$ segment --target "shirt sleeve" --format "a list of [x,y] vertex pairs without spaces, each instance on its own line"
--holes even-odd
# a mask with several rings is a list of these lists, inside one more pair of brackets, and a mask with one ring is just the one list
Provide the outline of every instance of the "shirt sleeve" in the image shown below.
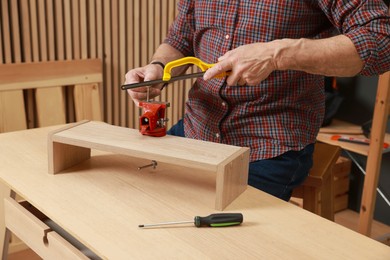
[[193,13],[194,5],[194,1],[184,0],[180,0],[178,4],[178,14],[173,22],[170,26],[167,37],[163,42],[170,45],[179,51],[185,56],[193,56],[194,54],[193,48],[192,44],[194,35],[194,11]]
[[368,76],[381,74],[390,70],[390,16],[388,12],[388,8],[382,0],[357,0],[339,1],[325,0],[319,2],[322,9],[332,24],[343,34],[350,38],[355,46],[360,57],[365,64],[360,74]]

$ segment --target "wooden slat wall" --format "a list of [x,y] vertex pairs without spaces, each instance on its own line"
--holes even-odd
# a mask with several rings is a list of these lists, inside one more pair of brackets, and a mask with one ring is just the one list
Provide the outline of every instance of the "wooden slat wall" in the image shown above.
[[[149,62],[154,51],[163,40],[168,30],[169,25],[176,15],[176,7],[178,0],[25,0],[1,0],[0,9],[0,64],[54,60],[64,60],[94,58],[101,58],[104,63],[104,83],[101,90],[104,113],[104,121],[111,124],[134,128],[138,128],[139,109],[135,107],[133,103],[125,92],[120,90],[120,86],[124,81],[124,75],[129,69],[145,65]],[[159,99],[171,103],[168,113],[169,127],[184,115],[184,104],[192,80],[186,80],[169,86]],[[59,90],[54,88],[46,93],[40,93],[45,98],[54,98]],[[34,113],[28,106],[27,113]],[[72,97],[68,95],[69,102],[73,102]],[[31,98],[32,93],[28,93],[27,99]],[[71,107],[65,104],[68,110]],[[74,117],[67,120],[73,121]]]

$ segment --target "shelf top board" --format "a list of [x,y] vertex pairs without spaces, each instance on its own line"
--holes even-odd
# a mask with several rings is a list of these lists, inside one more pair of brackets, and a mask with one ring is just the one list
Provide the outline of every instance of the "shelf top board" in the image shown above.
[[138,130],[115,126],[100,122],[90,121],[75,124],[75,125],[51,134],[52,141],[109,152],[128,155],[134,157],[147,159],[193,168],[202,169],[215,172],[220,165],[224,165],[228,163],[239,156],[246,154],[249,148],[203,141],[187,138],[167,135],[163,137],[153,137],[141,135]]

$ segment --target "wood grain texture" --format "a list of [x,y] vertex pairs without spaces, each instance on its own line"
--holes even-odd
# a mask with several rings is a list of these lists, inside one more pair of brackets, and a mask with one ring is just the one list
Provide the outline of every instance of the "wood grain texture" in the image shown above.
[[131,170],[149,160],[132,159],[127,156],[106,152],[92,151],[91,159],[70,169],[67,174],[53,175],[47,174],[47,134],[58,127],[51,127],[4,134],[0,135],[0,179],[23,197],[28,198],[29,202],[100,256],[109,259],[140,259],[173,258],[186,259],[190,258],[203,259],[281,259],[289,258],[300,259],[387,259],[390,253],[390,248],[376,241],[315,215],[289,203],[277,199],[260,191],[250,187],[226,208],[227,212],[241,212],[244,216],[244,223],[240,226],[225,228],[196,228],[190,225],[186,226],[142,230],[137,225],[164,221],[191,220],[196,215],[205,216],[215,211],[212,198],[213,194],[213,175],[181,167],[174,167],[162,163],[158,174],[152,168],[142,172]]
[[76,111],[75,110],[76,121],[86,120],[87,119],[89,120],[102,121],[103,117],[102,116],[102,112],[100,100],[99,84],[96,83],[92,84],[79,84],[74,86],[74,100]]
[[[0,75],[3,90],[8,88],[12,93],[0,91],[1,104],[6,106],[10,116],[2,121],[8,124],[0,126],[0,132],[37,127],[44,119],[49,119],[49,123],[42,123],[42,125],[51,124],[50,122],[63,122],[63,115],[59,118],[45,117],[37,118],[36,113],[37,106],[43,111],[51,111],[52,104],[55,103],[55,109],[61,109],[65,106],[67,122],[72,122],[80,118],[74,108],[73,103],[80,103],[80,96],[86,93],[82,91],[74,97],[72,87],[67,87],[63,94],[63,87],[55,87],[50,90],[25,90],[15,94],[15,90],[21,88],[20,81],[25,88],[33,88],[35,84],[39,85],[39,79],[23,74],[29,71],[23,67],[26,63],[55,61],[60,62],[83,59],[92,59],[97,58],[103,61],[102,70],[103,77],[99,76],[103,83],[99,85],[102,120],[109,123],[137,129],[139,125],[139,111],[125,91],[119,91],[119,85],[123,83],[125,73],[130,69],[144,65],[150,60],[154,49],[163,41],[176,12],[177,1],[171,0],[142,1],[138,0],[122,0],[113,12],[111,8],[113,2],[106,0],[25,0],[21,1],[11,0],[2,0],[0,11],[0,64],[22,65],[14,68],[16,72],[10,78]],[[165,89],[160,99],[171,103],[169,110],[170,116],[167,126],[168,128],[183,116],[184,104],[191,81],[169,86],[172,90]],[[47,66],[35,70],[48,76],[51,68],[64,73],[67,67],[58,68]],[[67,82],[70,78],[64,81],[57,76],[46,86],[50,87],[73,83]],[[93,76],[86,78],[81,76],[73,79],[79,83],[93,83]],[[83,66],[73,68],[81,73],[90,75]],[[0,115],[4,117],[6,110],[2,106]],[[46,100],[50,100],[50,106],[46,106]],[[1,67],[0,74],[4,72],[5,67]]]
[[[0,131],[4,132],[23,129],[27,127],[26,122],[34,127],[39,127],[67,123],[69,119],[75,112],[77,120],[86,119],[102,121],[102,113],[99,84],[102,82],[102,64],[100,59],[91,59],[89,60],[50,61],[42,62],[18,63],[1,65],[0,76],[3,79],[0,83],[0,106],[2,106],[0,120]],[[75,96],[69,104],[66,103],[66,93],[70,93]],[[27,115],[24,100],[27,100],[27,106],[32,109],[27,111]],[[72,115],[69,115],[69,106],[72,106]],[[34,95],[30,95],[30,90],[34,90]],[[22,95],[25,93],[27,98]]]
[[172,136],[168,136],[157,138],[140,135],[138,130],[114,126],[104,123],[91,121],[77,125],[73,125],[61,131],[51,134],[49,138],[49,174],[56,174],[89,158],[89,153],[90,149],[95,149],[103,151],[108,151],[117,154],[121,154],[140,159],[148,159],[176,166],[194,169],[198,169],[206,173],[213,173],[215,181],[215,209],[222,210],[228,205],[247,188],[249,157],[249,148],[245,148],[178,137]]
[[[41,87],[49,87],[59,85],[63,86],[84,83],[93,83],[102,81],[102,65],[100,59],[91,59],[89,60],[55,61],[31,63],[8,64],[0,69],[0,77],[2,80],[0,83],[1,87],[1,91],[10,90],[16,90]],[[41,74],[43,70],[45,73]]]
[[171,136],[166,136],[159,138],[141,135],[138,130],[115,126],[100,122],[94,122],[92,121],[57,133],[52,138],[53,141],[84,147],[128,155],[140,158],[148,158],[167,163],[211,171],[216,172],[220,164],[230,162],[240,154],[249,150],[249,148],[245,148],[222,144],[202,141],[193,139]]
[[27,129],[26,114],[24,109],[23,92],[21,91],[7,91],[5,92],[0,92],[0,133],[19,130]]
[[57,87],[53,87],[36,90],[35,96],[36,98],[36,105],[38,124],[41,127],[62,124],[66,124],[66,110],[64,90],[61,86]]
[[25,242],[32,249],[45,259],[77,259],[84,260],[89,259],[57,233],[51,230],[51,228],[45,224],[42,220],[13,199],[7,197],[4,204],[5,206],[5,219],[7,228],[9,229]]
[[[103,69],[104,81],[100,87],[101,97],[101,102],[104,106],[103,120],[111,124],[133,128],[138,128],[139,109],[135,106],[125,91],[118,89],[124,81],[125,73],[130,69],[145,65],[149,62],[154,51],[164,39],[168,31],[169,26],[175,17],[177,1],[173,0],[149,0],[145,1],[133,0],[110,1],[106,0],[73,0],[69,1],[53,0],[28,0],[24,1],[2,0],[2,12],[0,33],[3,39],[0,43],[0,63],[7,64],[19,62],[58,61],[80,59],[100,58],[103,62]],[[166,89],[158,100],[170,102],[168,128],[182,118],[184,110],[183,105],[187,97],[187,92],[192,83],[188,80],[181,83],[173,84]],[[73,114],[71,103],[74,98],[70,95],[66,95],[65,100],[69,115]],[[53,90],[55,96],[58,90]],[[28,107],[28,111],[34,108]]]

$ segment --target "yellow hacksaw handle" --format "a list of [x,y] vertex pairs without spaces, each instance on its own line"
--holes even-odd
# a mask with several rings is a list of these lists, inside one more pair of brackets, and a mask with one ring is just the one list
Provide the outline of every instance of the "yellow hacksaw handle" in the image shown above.
[[[199,67],[203,72],[210,68],[214,66],[216,64],[209,64],[204,62],[198,58],[194,57],[184,57],[167,63],[164,68],[164,72],[162,80],[165,81],[169,81],[171,78],[171,71],[173,68],[189,64],[193,64]],[[224,77],[228,74],[224,72],[222,73],[217,75],[216,77]]]

